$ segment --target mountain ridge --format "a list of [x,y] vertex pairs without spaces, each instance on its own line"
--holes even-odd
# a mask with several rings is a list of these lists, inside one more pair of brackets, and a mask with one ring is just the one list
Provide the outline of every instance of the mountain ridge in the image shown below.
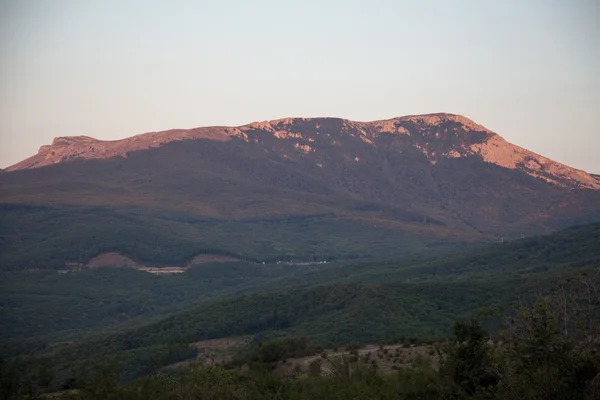
[[[412,115],[382,120],[364,122],[332,117],[301,118],[297,117],[255,122],[236,127],[228,126],[217,126],[149,132],[118,140],[105,141],[86,136],[56,137],[50,145],[41,146],[37,154],[7,168],[8,171],[37,168],[77,159],[101,159],[115,157],[126,157],[129,153],[159,147],[174,141],[204,139],[220,141],[229,141],[235,139],[247,142],[262,143],[270,135],[276,139],[293,141],[295,149],[307,155],[317,149],[316,139],[323,125],[330,125],[325,135],[343,137],[347,135],[357,138],[374,147],[381,136],[392,135],[408,142],[405,146],[412,146],[424,154],[432,164],[444,158],[460,158],[475,156],[486,162],[510,169],[518,169],[529,175],[559,186],[575,188],[600,189],[600,179],[584,171],[567,166],[510,143],[494,132],[461,115],[445,113],[432,114]],[[436,128],[434,132],[423,133],[423,127]],[[298,125],[305,126],[302,133],[293,127]],[[337,132],[332,132],[331,126],[337,126]],[[361,161],[357,155],[355,161]],[[334,137],[333,144],[337,144]]]
[[[356,122],[333,118],[293,118],[251,123],[240,127],[217,127],[157,132],[106,143],[88,137],[60,138],[18,169],[0,174],[0,264],[12,270],[37,267],[54,268],[71,262],[84,263],[103,253],[117,252],[147,266],[182,265],[198,254],[223,254],[261,262],[290,261],[299,262],[350,259],[388,259],[448,250],[477,243],[545,233],[575,225],[600,221],[600,194],[598,177],[565,166],[506,142],[499,135],[464,117],[448,114],[432,114],[369,122]],[[37,161],[39,168],[25,168]]]

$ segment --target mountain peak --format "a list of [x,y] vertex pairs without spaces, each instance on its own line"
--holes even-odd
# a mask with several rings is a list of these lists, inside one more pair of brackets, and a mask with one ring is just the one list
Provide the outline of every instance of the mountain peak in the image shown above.
[[461,124],[471,130],[478,131],[491,132],[486,128],[476,123],[467,117],[460,115],[448,113],[429,113],[431,114],[412,115],[395,118],[396,120],[403,121],[412,121],[432,126],[447,122],[455,122]]

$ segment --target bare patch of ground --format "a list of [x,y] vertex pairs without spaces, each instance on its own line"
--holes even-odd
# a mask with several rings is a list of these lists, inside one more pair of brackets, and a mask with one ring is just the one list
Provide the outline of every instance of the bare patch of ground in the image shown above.
[[230,361],[233,356],[248,346],[253,336],[242,336],[244,337],[223,338],[201,341],[189,344],[199,350],[196,359],[183,361],[166,366],[165,369],[176,369],[184,367],[192,363],[198,363],[204,365],[213,365],[222,364]]
[[[436,370],[439,366],[439,358],[435,345],[431,344],[410,345],[406,344],[394,344],[390,345],[368,345],[356,350],[336,349],[326,349],[317,354],[296,358],[289,358],[278,364],[275,370],[279,374],[308,373],[315,374],[315,364],[318,364],[317,370],[324,376],[333,372],[332,363],[339,362],[342,358],[347,362],[373,368],[383,373],[391,373],[396,370],[410,367],[418,359],[430,363]],[[204,365],[215,365],[227,363],[236,354],[251,346],[252,336],[224,338],[201,341],[189,344],[198,349],[198,356],[193,360],[187,360],[170,365],[164,368],[169,369],[181,368],[193,363],[198,363]],[[247,365],[242,367],[242,370],[247,369]]]
[[349,360],[367,366],[374,367],[379,371],[385,373],[391,373],[392,371],[411,366],[417,358],[429,360],[433,367],[437,368],[439,364],[439,358],[435,349],[434,345],[413,345],[397,344],[383,346],[369,345],[357,350],[352,351],[331,349],[325,350],[322,353],[301,358],[289,359],[277,367],[277,371],[281,373],[304,372],[314,371],[314,364],[320,364],[319,370],[321,374],[326,375],[332,373],[332,365],[331,360],[338,358],[344,357]]
[[137,269],[141,271],[148,272],[154,274],[167,274],[182,273],[186,271],[188,267],[139,267],[135,269]]
[[114,267],[127,267],[134,268],[138,269],[144,266],[137,263],[131,259],[121,254],[114,252],[100,254],[94,258],[85,265],[86,268]]
[[[114,252],[110,252],[101,254],[95,257],[86,264],[76,263],[68,263],[64,264],[72,270],[78,270],[82,268],[102,268],[106,267],[117,268],[131,268],[154,274],[167,274],[182,273],[186,271],[190,266],[207,263],[228,262],[236,262],[241,260],[232,257],[212,254],[201,254],[196,256],[185,266],[176,266],[150,267],[137,263],[127,256]],[[58,271],[64,273],[69,271]]]
[[226,338],[207,340],[190,344],[198,349],[197,361],[209,365],[220,364],[228,361],[237,353],[248,346],[252,338],[251,336],[244,336],[242,337]]

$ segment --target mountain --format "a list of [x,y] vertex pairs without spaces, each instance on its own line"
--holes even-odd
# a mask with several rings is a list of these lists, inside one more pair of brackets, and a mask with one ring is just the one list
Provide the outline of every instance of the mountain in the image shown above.
[[[400,152],[412,148],[420,150],[433,165],[442,158],[462,158],[476,155],[486,162],[512,169],[518,169],[532,176],[566,187],[600,189],[600,178],[553,161],[507,142],[498,135],[462,116],[441,113],[426,115],[409,116],[374,122],[358,122],[333,118],[289,118],[272,121],[258,122],[236,128],[220,127],[199,128],[187,130],[178,129],[160,132],[147,133],[117,141],[102,141],[86,136],[56,137],[51,145],[42,146],[36,155],[9,167],[8,171],[35,168],[76,159],[103,159],[118,156],[126,157],[129,152],[159,147],[169,142],[196,139],[206,139],[218,141],[228,141],[236,138],[247,142],[264,143],[273,150],[278,148],[271,140],[275,138],[292,145],[315,161],[327,156],[321,146],[327,142],[338,146],[337,140],[343,140],[339,144],[349,152],[359,151],[348,137],[357,138],[376,148],[387,144],[381,136],[390,135],[395,136],[395,145]],[[317,140],[320,135],[326,135],[326,139]],[[353,161],[359,162],[360,158],[356,156]]]
[[289,118],[234,127],[213,127],[148,133],[117,141],[100,141],[86,136],[57,138],[34,156],[12,166],[0,176],[0,246],[3,264],[49,266],[71,261],[85,262],[104,252],[119,252],[140,262],[158,265],[183,265],[195,255],[210,252],[258,261],[280,260],[299,261],[344,258],[387,258],[446,249],[461,243],[472,243],[546,232],[572,225],[600,220],[600,178],[553,161],[509,143],[495,133],[462,116],[441,113],[396,118],[382,121],[358,122],[334,118]]

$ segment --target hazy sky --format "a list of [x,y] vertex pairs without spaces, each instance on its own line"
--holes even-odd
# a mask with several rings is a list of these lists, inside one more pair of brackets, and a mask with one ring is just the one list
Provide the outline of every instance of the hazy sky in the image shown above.
[[214,125],[235,125],[290,116],[334,116],[358,120],[375,120],[411,114],[445,111],[464,115],[504,136],[507,140],[564,163],[600,174],[600,0],[418,0],[410,1],[258,0],[168,1],[0,0],[0,168],[35,154],[40,145],[49,144],[55,136],[86,135],[102,139],[117,139],[148,131]]

